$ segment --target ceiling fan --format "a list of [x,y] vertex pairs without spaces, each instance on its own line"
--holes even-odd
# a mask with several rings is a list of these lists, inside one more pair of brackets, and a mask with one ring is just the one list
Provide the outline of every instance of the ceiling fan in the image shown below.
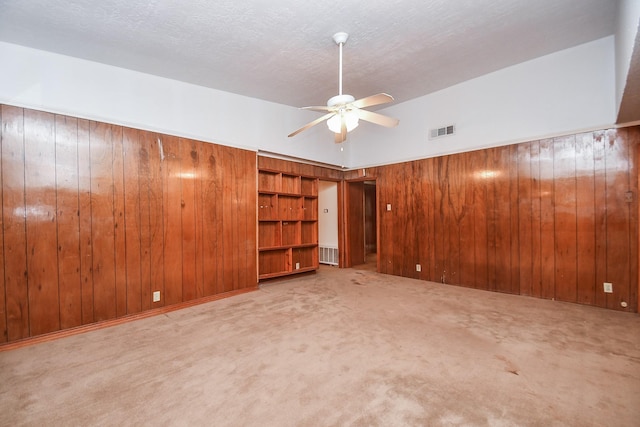
[[395,99],[386,93],[381,93],[356,100],[353,96],[342,93],[342,49],[348,38],[348,34],[344,32],[339,32],[333,35],[333,39],[339,46],[339,94],[331,98],[327,102],[327,106],[316,106],[302,107],[302,109],[317,111],[324,111],[329,112],[288,135],[288,137],[292,137],[326,120],[328,126],[335,134],[335,143],[343,143],[346,139],[347,133],[357,127],[359,119],[387,127],[393,127],[400,123],[398,119],[393,118],[369,111],[363,109],[363,108],[391,102]]

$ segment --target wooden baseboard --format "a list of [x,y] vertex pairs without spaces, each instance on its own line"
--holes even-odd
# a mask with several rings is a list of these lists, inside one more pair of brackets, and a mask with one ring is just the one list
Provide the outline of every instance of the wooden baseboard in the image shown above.
[[258,290],[259,288],[255,286],[214,295],[163,307],[161,307],[121,317],[79,326],[19,340],[6,343],[0,344],[0,352],[12,350],[35,344],[54,340],[69,336],[75,335],[122,324],[194,306]]

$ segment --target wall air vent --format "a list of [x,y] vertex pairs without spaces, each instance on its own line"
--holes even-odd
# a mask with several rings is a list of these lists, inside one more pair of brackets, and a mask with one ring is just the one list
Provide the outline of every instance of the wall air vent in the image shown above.
[[433,139],[440,138],[442,137],[451,135],[455,133],[455,125],[453,124],[437,128],[431,129],[429,133],[429,139]]

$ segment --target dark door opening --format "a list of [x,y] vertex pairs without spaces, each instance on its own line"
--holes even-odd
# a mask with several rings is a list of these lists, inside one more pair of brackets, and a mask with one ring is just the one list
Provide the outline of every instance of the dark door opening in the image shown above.
[[347,182],[347,241],[348,248],[347,263],[347,267],[352,267],[370,263],[375,270],[377,261],[377,238],[376,185],[374,181]]

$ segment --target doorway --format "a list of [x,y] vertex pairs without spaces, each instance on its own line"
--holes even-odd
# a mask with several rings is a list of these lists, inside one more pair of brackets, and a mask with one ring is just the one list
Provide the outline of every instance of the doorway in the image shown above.
[[356,181],[347,183],[346,218],[347,256],[346,267],[363,267],[368,269],[377,270],[377,216],[376,181]]
[[338,189],[338,182],[319,180],[318,193],[318,234],[319,256],[319,263],[336,266],[339,266],[339,231],[338,220],[339,216]]

